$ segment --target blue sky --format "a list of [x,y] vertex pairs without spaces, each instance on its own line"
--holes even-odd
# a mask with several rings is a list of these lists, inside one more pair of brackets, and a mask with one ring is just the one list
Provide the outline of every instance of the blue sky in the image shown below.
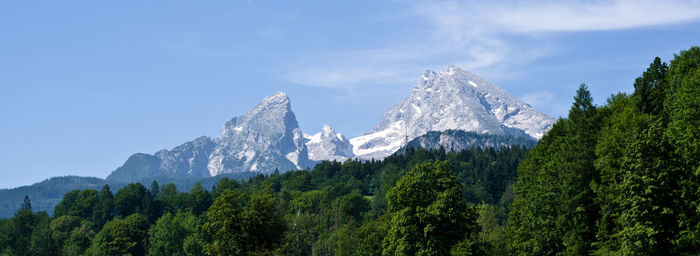
[[612,93],[632,91],[632,82],[656,56],[669,61],[676,52],[700,44],[700,1],[616,1],[472,1],[466,2],[406,1],[0,1],[0,171],[2,188],[31,184],[52,176],[73,175],[105,177],[135,152],[153,153],[204,135],[215,137],[227,119],[245,113],[269,93],[287,91],[303,132],[316,133],[325,123],[352,138],[370,130],[388,107],[407,96],[425,69],[442,71],[451,63],[480,75],[551,116],[565,116],[577,85],[587,83],[599,105]]

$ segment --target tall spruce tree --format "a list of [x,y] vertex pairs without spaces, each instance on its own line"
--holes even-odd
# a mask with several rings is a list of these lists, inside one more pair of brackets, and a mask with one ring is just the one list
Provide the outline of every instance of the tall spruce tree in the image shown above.
[[598,174],[593,165],[596,140],[600,125],[600,119],[587,86],[583,83],[577,91],[568,119],[560,119],[522,162],[518,170],[519,175],[518,180],[514,185],[515,199],[512,204],[508,228],[510,240],[508,246],[512,253],[519,255],[552,255],[556,254],[573,255],[583,255],[588,254],[595,239],[595,226],[598,216],[598,208],[595,203],[593,189],[598,179]]

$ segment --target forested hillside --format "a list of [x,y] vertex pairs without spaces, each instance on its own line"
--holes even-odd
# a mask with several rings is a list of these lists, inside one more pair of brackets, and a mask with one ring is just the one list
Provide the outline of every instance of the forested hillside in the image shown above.
[[[133,183],[114,191],[107,184],[100,189],[74,190],[64,195],[51,217],[45,212],[33,212],[30,199],[9,219],[0,219],[0,245],[6,255],[119,255],[123,254],[144,255],[270,255],[274,254],[295,255],[378,255],[383,251],[412,254],[420,252],[446,254],[451,250],[466,251],[490,250],[492,242],[499,242],[507,214],[507,206],[513,198],[511,187],[515,179],[517,166],[528,150],[524,147],[482,148],[447,153],[443,150],[410,149],[381,161],[322,162],[312,170],[293,171],[269,176],[259,175],[242,182],[222,177],[211,189],[198,183],[188,191],[182,193],[174,183],[164,185]],[[413,231],[422,229],[421,236]],[[442,234],[449,229],[450,235]]]
[[611,96],[604,106],[593,106],[590,93],[585,85],[580,86],[567,119],[560,120],[529,154],[518,168],[519,179],[514,186],[515,200],[511,207],[508,229],[509,250],[515,255],[587,255],[698,255],[700,249],[700,48],[694,47],[677,55],[668,66],[657,57],[635,82],[633,95],[618,94]]

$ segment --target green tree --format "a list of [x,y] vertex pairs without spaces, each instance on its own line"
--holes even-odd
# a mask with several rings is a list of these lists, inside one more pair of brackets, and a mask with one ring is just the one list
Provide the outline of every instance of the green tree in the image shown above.
[[150,242],[148,252],[149,255],[184,255],[183,244],[185,237],[187,237],[188,233],[184,226],[171,213],[166,213],[157,220],[155,224],[151,226],[148,232]]
[[123,216],[128,216],[135,213],[144,213],[147,207],[150,200],[150,193],[142,184],[138,183],[131,183],[126,186],[118,190],[115,197],[115,211],[117,215]]
[[700,117],[700,61],[700,47],[695,46],[676,55],[670,64],[668,78],[669,87],[664,106],[668,112],[668,128],[663,136],[672,148],[670,159],[675,160],[673,164],[676,176],[679,181],[679,192],[678,218],[680,231],[674,241],[679,253],[695,254],[700,253],[700,216]]
[[97,200],[94,207],[92,219],[95,224],[95,226],[99,229],[108,221],[112,219],[114,215],[114,198],[112,194],[109,185],[105,184],[98,193]]
[[12,224],[12,235],[11,239],[13,242],[12,246],[14,255],[30,255],[30,252],[28,251],[32,232],[35,225],[35,220],[34,215],[32,211],[31,202],[28,196],[25,196],[23,203],[21,207],[15,214],[11,220]]
[[55,245],[52,240],[52,234],[49,227],[50,218],[47,213],[42,211],[43,212],[38,212],[35,216],[35,225],[32,232],[31,236],[28,250],[31,255],[42,256],[58,255],[58,251]]
[[557,222],[560,230],[564,231],[563,241],[566,255],[581,255],[588,254],[595,239],[595,225],[598,218],[598,207],[595,203],[595,197],[592,187],[598,180],[598,173],[594,166],[596,144],[598,131],[600,130],[599,116],[597,116],[597,109],[593,104],[593,99],[585,84],[581,84],[574,99],[573,105],[569,113],[569,130],[564,142],[558,149],[564,151],[558,153],[563,155],[565,161],[559,168],[561,178],[562,197]]
[[635,105],[638,111],[644,113],[657,115],[662,112],[664,103],[666,84],[666,78],[668,70],[668,65],[661,61],[660,57],[656,57],[647,70],[639,77],[635,80],[634,85],[635,91],[633,95]]
[[95,236],[93,244],[91,248],[91,254],[96,255],[123,255],[127,254],[134,255],[146,255],[147,241],[148,236],[147,231],[149,226],[147,218],[144,215],[136,213],[129,216],[123,219],[117,218],[106,223],[102,230]]
[[97,191],[90,189],[84,190],[74,190],[69,192],[65,194],[63,200],[55,207],[54,214],[56,217],[65,215],[76,216],[82,218],[91,218],[97,201]]
[[241,197],[240,193],[230,190],[226,190],[219,195],[207,213],[207,221],[204,225],[204,230],[213,238],[212,242],[204,245],[204,253],[211,255],[246,255],[242,244],[247,242],[244,237],[242,212]]
[[286,223],[277,208],[277,200],[268,188],[254,190],[248,199],[246,195],[230,190],[223,191],[208,211],[208,220],[204,226],[204,230],[213,238],[212,242],[204,246],[205,252],[212,255],[268,255],[279,252],[283,235],[286,230]]
[[206,211],[212,204],[212,198],[210,193],[203,188],[199,182],[197,182],[190,191],[190,193],[185,195],[182,204],[184,209],[191,211],[196,215],[200,215]]
[[474,241],[478,230],[474,208],[469,206],[462,198],[462,187],[450,172],[452,168],[447,162],[429,162],[416,166],[397,182],[396,186],[390,190],[387,196],[392,217],[387,237],[383,240],[383,255],[449,255],[452,247],[463,241],[467,243]]

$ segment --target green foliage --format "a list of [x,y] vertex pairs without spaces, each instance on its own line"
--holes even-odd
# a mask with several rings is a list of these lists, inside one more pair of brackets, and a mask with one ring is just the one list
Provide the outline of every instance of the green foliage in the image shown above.
[[145,255],[148,243],[147,231],[149,226],[146,216],[136,213],[123,218],[117,218],[106,223],[102,230],[95,236],[94,241],[90,250],[90,255],[123,255],[127,254],[134,255]]
[[181,202],[183,210],[190,211],[198,216],[205,212],[212,204],[212,198],[209,192],[202,187],[200,183],[196,183],[189,193],[184,195]]
[[204,245],[204,252],[213,255],[270,255],[280,248],[282,236],[286,229],[286,224],[283,218],[277,211],[276,200],[268,189],[260,189],[253,192],[248,198],[232,190],[225,190],[215,201],[208,213],[208,220],[204,226],[204,230],[213,238],[212,242]]
[[90,189],[84,190],[74,190],[65,194],[63,199],[56,207],[54,211],[54,216],[58,217],[59,216],[67,215],[80,217],[86,219],[92,218],[93,210],[97,202],[97,191]]
[[160,217],[150,228],[148,232],[150,242],[148,251],[148,255],[201,255],[204,241],[199,231],[203,222],[200,218],[189,212],[180,212],[176,215],[167,213]]
[[105,184],[101,189],[98,195],[94,208],[92,219],[96,227],[102,227],[105,223],[113,218],[114,214],[114,198],[112,194],[109,186]]
[[585,254],[608,255],[694,255],[700,253],[700,171],[700,72],[700,48],[694,47],[677,55],[668,67],[657,57],[634,83],[635,91],[631,96],[621,94],[613,95],[604,107],[596,108],[590,103],[590,95],[583,86],[578,92],[568,118],[558,121],[520,165],[518,182],[514,185],[515,199],[512,204],[508,224],[508,246],[512,254],[531,255],[580,255]]
[[148,190],[140,183],[132,183],[118,190],[115,197],[115,210],[116,214],[123,217],[136,213],[144,213],[150,201],[150,194]]
[[[445,161],[455,168],[449,170],[452,182],[462,184],[459,190],[452,191],[450,200],[488,203],[493,205],[493,217],[500,223],[505,221],[512,183],[516,175],[515,169],[527,149],[523,147],[502,147],[498,149],[474,148],[458,152],[410,148],[403,153],[391,156],[381,161],[348,160],[344,162],[324,161],[314,169],[254,176],[244,181],[233,180],[233,176],[207,179],[198,184],[183,186],[187,192],[177,192],[181,184],[148,181],[149,189],[138,183],[101,185],[82,190],[68,190],[63,196],[64,200],[58,201],[52,219],[44,212],[35,213],[31,211],[33,205],[27,197],[24,206],[10,219],[0,219],[0,255],[203,255],[207,254],[288,255],[382,255],[383,241],[388,235],[392,218],[387,194],[407,172],[423,162]],[[489,241],[478,239],[473,231],[470,235],[453,232],[454,242],[440,252],[449,253],[471,252],[479,248],[492,248]],[[468,207],[455,212],[470,211],[472,227],[476,230],[475,213]],[[445,204],[435,204],[431,214],[447,209]],[[204,184],[213,188],[210,193]],[[113,195],[111,188],[119,188]]]
[[392,217],[387,237],[383,240],[383,255],[448,255],[451,248],[462,240],[470,243],[477,231],[475,211],[462,198],[462,187],[450,171],[452,167],[446,162],[434,162],[421,164],[415,167],[397,182],[396,186],[390,190],[387,196]]

